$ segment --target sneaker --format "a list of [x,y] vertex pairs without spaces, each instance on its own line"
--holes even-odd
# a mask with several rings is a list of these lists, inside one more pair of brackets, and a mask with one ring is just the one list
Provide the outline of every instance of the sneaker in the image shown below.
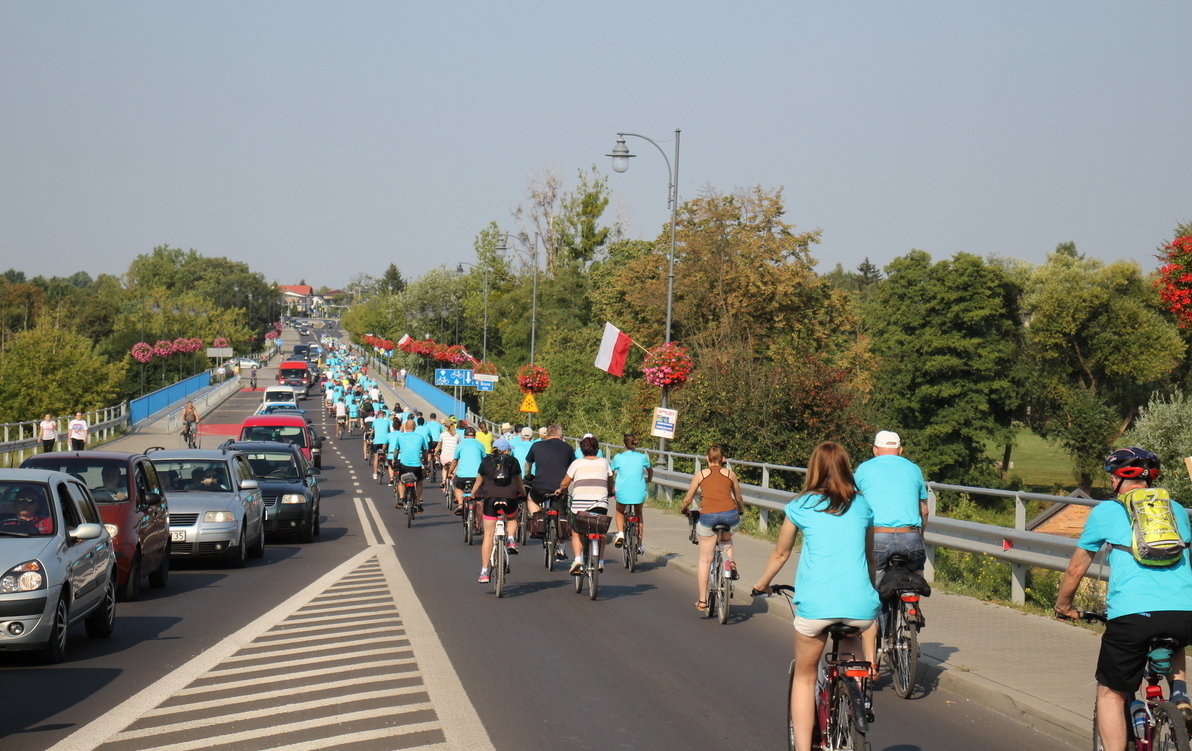
[[624,532],[618,532],[614,537],[614,546],[617,548],[622,548],[624,545]]
[[514,555],[519,554],[519,549],[517,544],[513,537],[509,537],[506,542],[506,547],[509,554]]
[[422,503],[418,503],[416,506],[416,513],[423,513],[424,509]]
[[644,551],[643,546],[639,545],[637,547],[637,551],[636,551],[638,555],[643,555]]
[[604,562],[602,559],[598,564],[597,569],[598,573],[603,573],[604,569]]
[[478,578],[478,583],[489,583],[490,579],[489,573],[488,569],[482,569]]
[[555,560],[560,561],[565,561],[567,556],[563,550],[560,549],[555,551]]
[[574,576],[582,575],[583,564],[581,559],[575,559],[570,568],[570,574]]

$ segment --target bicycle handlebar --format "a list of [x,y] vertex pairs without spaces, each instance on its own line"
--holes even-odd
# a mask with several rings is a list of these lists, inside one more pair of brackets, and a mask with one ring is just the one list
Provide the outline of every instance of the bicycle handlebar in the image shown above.
[[794,595],[794,586],[778,584],[772,584],[769,588],[771,593],[766,593],[760,590],[754,589],[751,590],[751,595],[755,597],[765,595],[765,596],[780,594]]
[[1056,616],[1058,620],[1073,621],[1079,620],[1091,623],[1094,622],[1106,623],[1107,619],[1106,614],[1094,611],[1082,611],[1078,610],[1076,619],[1056,612]]

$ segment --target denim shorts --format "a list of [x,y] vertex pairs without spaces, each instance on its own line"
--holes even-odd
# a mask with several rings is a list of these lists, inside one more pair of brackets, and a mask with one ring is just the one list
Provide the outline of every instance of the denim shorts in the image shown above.
[[696,526],[697,534],[702,537],[706,537],[713,536],[713,526],[720,524],[725,524],[730,526],[730,532],[734,533],[738,531],[740,524],[740,512],[736,509],[732,509],[728,511],[712,513],[701,513]]
[[874,533],[873,550],[876,570],[881,573],[885,570],[889,557],[895,554],[900,554],[906,557],[908,561],[907,569],[914,571],[922,571],[925,565],[926,555],[921,531],[913,532],[885,533]]

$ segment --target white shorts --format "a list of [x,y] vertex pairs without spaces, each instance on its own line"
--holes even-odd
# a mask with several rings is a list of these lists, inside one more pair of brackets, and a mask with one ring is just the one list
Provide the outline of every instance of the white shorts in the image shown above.
[[835,623],[856,627],[863,631],[870,627],[874,623],[874,619],[848,619],[844,618],[830,619],[810,619],[796,616],[794,620],[794,627],[797,632],[807,637],[816,637],[823,633],[829,626]]

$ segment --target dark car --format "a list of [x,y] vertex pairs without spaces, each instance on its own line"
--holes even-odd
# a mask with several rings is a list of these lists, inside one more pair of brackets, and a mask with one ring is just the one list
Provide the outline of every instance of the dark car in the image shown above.
[[167,585],[170,559],[170,540],[167,502],[155,468],[144,454],[111,451],[46,452],[32,456],[21,464],[21,468],[33,468],[68,473],[86,485],[98,506],[101,518],[111,537],[116,554],[118,595],[122,600],[136,600],[140,595],[141,580],[147,575],[151,587],[162,588]]
[[258,481],[264,500],[266,514],[265,531],[272,535],[295,535],[300,542],[309,543],[320,533],[320,508],[321,494],[318,487],[320,470],[309,465],[300,448],[290,443],[263,441],[227,441],[223,447],[240,452],[246,456]]

